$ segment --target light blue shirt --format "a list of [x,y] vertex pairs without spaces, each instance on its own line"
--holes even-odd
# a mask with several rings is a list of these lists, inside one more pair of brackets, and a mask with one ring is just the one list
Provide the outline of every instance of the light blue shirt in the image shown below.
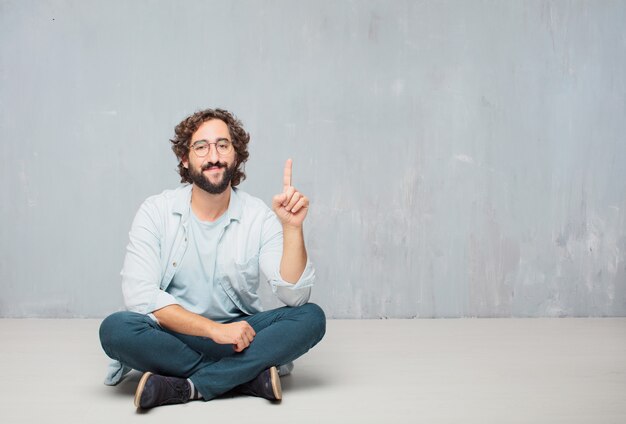
[[[221,286],[232,301],[244,314],[251,315],[262,311],[262,306],[257,294],[261,271],[277,297],[288,306],[300,306],[308,301],[315,277],[315,272],[312,263],[308,261],[300,279],[294,284],[284,281],[279,272],[283,248],[282,226],[275,214],[263,201],[237,189],[231,189],[230,205],[224,215],[225,226],[217,245],[214,281]],[[189,234],[191,186],[187,184],[148,198],[141,206],[134,219],[129,235],[130,239],[121,273],[123,297],[127,310],[147,314],[169,305],[181,303],[167,290],[170,285],[189,249]],[[128,369],[117,361],[110,366],[105,384],[117,384]]]
[[226,322],[243,314],[224,290],[214,277],[215,273],[218,241],[226,227],[227,222],[225,213],[214,222],[200,221],[192,210],[188,234],[189,244],[188,250],[183,259],[167,290],[186,310],[206,317],[217,322]]

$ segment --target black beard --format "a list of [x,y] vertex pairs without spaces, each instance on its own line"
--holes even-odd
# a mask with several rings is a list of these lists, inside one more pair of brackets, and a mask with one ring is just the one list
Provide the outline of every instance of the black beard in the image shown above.
[[[190,169],[189,176],[194,184],[203,190],[211,194],[221,194],[228,188],[236,170],[236,165],[234,162],[230,167],[222,162],[215,162],[217,163],[207,162],[201,169],[199,173],[194,170],[196,169]],[[203,171],[217,165],[218,168],[225,168],[221,182],[217,184],[213,184],[203,173]]]

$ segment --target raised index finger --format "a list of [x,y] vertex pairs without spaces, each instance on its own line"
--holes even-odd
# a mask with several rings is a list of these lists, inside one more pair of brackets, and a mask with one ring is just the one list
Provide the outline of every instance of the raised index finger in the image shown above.
[[285,189],[287,189],[290,185],[291,187],[292,173],[292,159],[288,159],[285,164],[284,172],[283,187]]

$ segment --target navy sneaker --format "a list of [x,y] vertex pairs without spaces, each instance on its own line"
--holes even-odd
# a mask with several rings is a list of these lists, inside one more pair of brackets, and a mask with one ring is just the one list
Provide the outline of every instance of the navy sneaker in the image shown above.
[[190,400],[191,393],[191,389],[187,380],[182,378],[170,377],[154,374],[150,372],[145,372],[140,380],[135,394],[134,403],[136,407],[146,409],[164,405],[185,403]]
[[252,380],[239,386],[236,391],[239,393],[247,395],[261,397],[273,401],[278,401],[282,399],[282,392],[279,375],[276,367],[274,366],[264,371]]

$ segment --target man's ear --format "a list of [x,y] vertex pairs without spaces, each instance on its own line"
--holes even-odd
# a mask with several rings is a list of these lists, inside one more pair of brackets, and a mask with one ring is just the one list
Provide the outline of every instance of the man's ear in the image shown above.
[[184,157],[181,161],[181,164],[182,162],[184,168],[187,169],[188,169],[188,157]]

